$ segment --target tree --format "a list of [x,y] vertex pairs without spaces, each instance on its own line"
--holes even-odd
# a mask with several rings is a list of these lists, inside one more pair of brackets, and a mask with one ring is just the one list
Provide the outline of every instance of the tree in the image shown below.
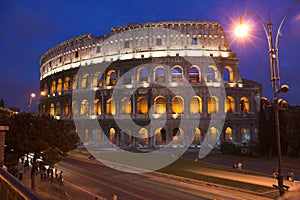
[[61,121],[45,116],[39,116],[26,113],[24,114],[17,114],[10,118],[9,123],[10,129],[6,137],[7,153],[12,153],[9,150],[13,149],[18,158],[22,155],[30,153],[34,154],[32,165],[31,177],[32,183],[31,185],[33,190],[35,187],[35,171],[37,168],[37,161],[36,161],[39,156],[44,156],[46,164],[53,164],[57,162],[70,150],[75,148],[78,140],[78,136],[70,132],[70,126],[65,122]]

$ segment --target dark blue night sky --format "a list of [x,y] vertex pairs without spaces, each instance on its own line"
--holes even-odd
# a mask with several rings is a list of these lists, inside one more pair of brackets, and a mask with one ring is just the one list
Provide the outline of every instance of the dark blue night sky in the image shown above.
[[[52,47],[61,42],[82,34],[89,33],[98,36],[109,33],[111,27],[135,23],[182,20],[197,20],[221,22],[233,50],[240,57],[239,66],[242,77],[262,83],[264,87],[264,95],[271,99],[272,89],[270,81],[269,62],[266,37],[261,26],[255,18],[250,15],[246,18],[255,23],[255,31],[250,41],[242,42],[233,37],[232,30],[233,21],[237,22],[240,15],[247,10],[256,12],[266,23],[269,12],[276,31],[283,16],[294,0],[217,0],[213,1],[189,0],[161,0],[143,1],[139,0],[125,1],[111,0],[107,1],[95,0],[64,1],[60,0],[43,1],[35,0],[12,1],[8,0],[1,0],[0,5],[0,59],[1,63],[0,84],[0,98],[4,99],[6,107],[18,107],[23,111],[28,111],[29,95],[31,91],[38,92],[39,72],[39,62],[40,56]],[[291,89],[289,93],[283,96],[292,105],[300,105],[300,4],[299,2],[290,13],[287,18],[280,33],[279,50],[281,77],[282,82],[290,85]],[[33,111],[37,112],[38,99],[33,100]]]

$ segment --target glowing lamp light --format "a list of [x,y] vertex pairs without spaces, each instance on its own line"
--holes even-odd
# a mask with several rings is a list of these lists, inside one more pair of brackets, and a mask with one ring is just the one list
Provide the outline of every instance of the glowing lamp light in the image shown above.
[[243,38],[244,37],[248,34],[249,30],[249,27],[245,24],[241,22],[236,28],[235,31],[236,36]]
[[36,96],[36,95],[33,91],[30,95],[31,98],[35,98]]

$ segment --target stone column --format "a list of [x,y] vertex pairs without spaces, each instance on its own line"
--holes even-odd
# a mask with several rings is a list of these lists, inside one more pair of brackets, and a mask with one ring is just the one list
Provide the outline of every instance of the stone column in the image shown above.
[[5,138],[5,132],[9,130],[9,127],[7,126],[0,126],[0,167],[3,167],[4,165],[4,154]]

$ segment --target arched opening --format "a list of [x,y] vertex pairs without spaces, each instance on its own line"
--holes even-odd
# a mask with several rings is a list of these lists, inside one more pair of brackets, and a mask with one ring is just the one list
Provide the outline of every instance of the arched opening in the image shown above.
[[73,116],[78,116],[78,106],[76,101],[73,101],[72,104],[72,112]]
[[78,75],[74,75],[72,81],[72,88],[73,90],[77,89],[78,85]]
[[127,71],[123,76],[123,84],[126,85],[132,84],[132,72],[131,71]]
[[190,113],[193,114],[202,113],[202,99],[198,96],[194,96],[190,101]]
[[172,98],[172,113],[175,114],[182,114],[184,111],[184,103],[183,98],[179,96],[176,96]]
[[217,113],[219,112],[219,102],[217,97],[213,96],[211,97],[209,97],[208,100],[208,114]]
[[50,110],[49,113],[51,117],[52,115],[52,118],[55,114],[55,107],[54,103],[51,103],[50,106]]
[[70,78],[69,77],[65,77],[64,82],[64,91],[66,91],[70,90]]
[[109,138],[110,142],[116,144],[116,132],[114,128],[110,128],[109,131]]
[[106,75],[106,85],[109,86],[115,86],[117,82],[117,74],[115,70],[109,70]]
[[194,132],[190,135],[194,136],[192,144],[195,145],[200,145],[202,142],[201,130],[198,128],[196,128],[192,131]]
[[93,87],[102,87],[103,82],[102,77],[102,76],[101,72],[95,72],[93,76]]
[[121,100],[121,113],[124,114],[130,114],[132,113],[132,109],[131,100],[125,97]]
[[154,145],[166,145],[166,133],[165,129],[161,128],[157,128],[159,129],[156,129],[155,134],[156,132],[155,137],[156,144]]
[[101,115],[101,103],[99,99],[95,99],[94,101],[94,105],[93,114],[96,115]]
[[250,111],[249,102],[248,98],[244,96],[242,98],[241,96],[240,103],[240,109],[241,113],[248,113]]
[[215,127],[211,127],[209,130],[208,134],[208,138],[210,145],[216,145],[214,144],[218,143],[218,135],[219,137],[218,131]]
[[116,113],[116,104],[114,99],[113,98],[109,98],[106,102],[106,114],[111,115],[115,115]]
[[241,134],[241,142],[244,143],[249,143],[251,139],[250,129],[248,128],[242,128],[240,132]]
[[227,96],[225,100],[225,112],[227,113],[231,113],[235,112],[235,102],[233,97],[231,96]]
[[88,101],[87,100],[83,100],[81,101],[80,114],[83,115],[88,115]]
[[208,66],[206,70],[207,82],[215,82],[219,81],[218,72],[217,68],[214,66]]
[[63,106],[64,106],[63,109],[63,114],[66,118],[69,114],[69,102],[65,102]]
[[155,75],[154,73],[155,81],[159,83],[162,82],[166,82],[166,72],[163,66],[159,66],[161,67],[157,67],[155,70]]
[[41,90],[41,95],[44,96],[46,96],[48,93],[48,89],[47,84],[44,84],[44,87],[42,91]]
[[175,128],[174,130],[173,128],[172,134],[173,138],[172,139],[173,146],[177,147],[177,145],[182,146],[184,146],[184,131],[180,128]]
[[224,71],[223,69],[224,77],[224,82],[232,82],[236,81],[234,79],[234,73],[232,67],[228,66],[225,66]]
[[89,78],[89,74],[86,73],[82,75],[81,86],[81,88],[89,88],[90,86]]
[[62,92],[62,79],[58,79],[57,84],[57,92]]
[[127,147],[131,147],[132,145],[132,137],[131,130],[127,129],[123,130],[122,130],[120,134],[120,146]]
[[55,93],[56,91],[56,82],[54,79],[52,82],[51,89],[51,93]]
[[87,145],[89,144],[89,131],[86,127],[85,131],[84,142],[85,145]]
[[232,141],[233,140],[232,133],[232,129],[229,127],[228,126],[225,130],[225,141]]
[[200,68],[197,66],[192,66],[191,68],[190,66],[189,73],[189,82],[192,83],[196,83],[201,81],[201,77]]
[[140,68],[139,67],[137,75],[138,83],[147,83],[148,81],[148,69],[144,67]]
[[144,96],[142,96],[138,98],[137,103],[137,113],[140,114],[147,114],[148,112],[148,101],[146,97]]
[[160,96],[158,97],[156,97],[154,101],[154,113],[157,114],[165,114],[166,112],[166,99],[164,97]]
[[172,69],[172,81],[174,82],[181,81],[183,77],[183,70],[181,66],[174,66]]
[[139,131],[139,144],[143,146],[145,146],[149,145],[148,134],[148,130],[144,128],[141,128]]

